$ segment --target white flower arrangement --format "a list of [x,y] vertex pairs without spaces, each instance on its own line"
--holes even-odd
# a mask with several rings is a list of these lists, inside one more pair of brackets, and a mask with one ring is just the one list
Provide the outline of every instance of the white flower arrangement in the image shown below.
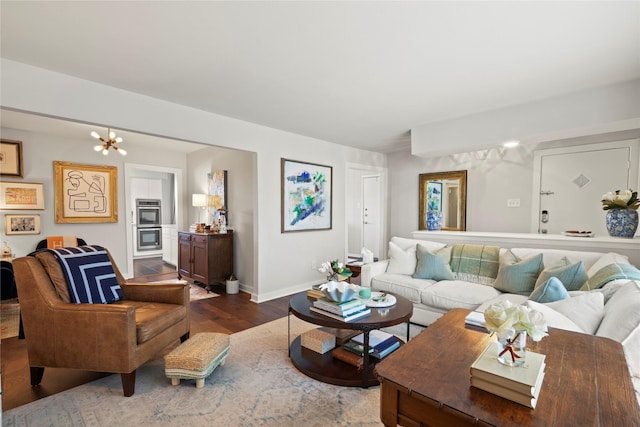
[[332,261],[326,261],[322,263],[318,270],[319,271],[326,274],[328,280],[333,281],[338,281],[338,275],[346,278],[351,277],[352,273],[350,269],[336,259]]
[[529,336],[535,341],[540,341],[543,337],[547,336],[547,325],[543,315],[539,312],[522,305],[514,305],[508,299],[503,302],[490,305],[484,312],[484,326],[490,331],[497,334],[498,338],[503,339],[508,339],[519,333],[525,332]]
[[629,190],[617,190],[614,192],[609,192],[604,194],[601,199],[603,210],[626,209],[630,209],[637,210],[640,206],[640,202],[637,191]]

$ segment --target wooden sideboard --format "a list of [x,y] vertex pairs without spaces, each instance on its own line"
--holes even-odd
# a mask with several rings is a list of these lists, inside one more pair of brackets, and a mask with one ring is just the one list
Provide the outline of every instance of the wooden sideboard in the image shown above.
[[207,286],[207,288],[216,283],[223,283],[233,272],[234,261],[233,256],[233,233],[221,234],[178,232],[178,278],[187,278]]

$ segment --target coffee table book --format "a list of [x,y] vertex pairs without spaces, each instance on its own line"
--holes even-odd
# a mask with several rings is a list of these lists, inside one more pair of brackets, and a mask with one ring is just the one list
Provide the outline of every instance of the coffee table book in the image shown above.
[[545,362],[545,355],[529,351],[526,352],[526,361],[524,365],[520,367],[512,367],[501,364],[497,359],[497,353],[498,343],[492,342],[485,349],[472,364],[470,370],[472,378],[478,378],[525,395],[533,397],[537,391],[537,385],[542,382],[542,378],[544,374]]
[[320,309],[336,314],[344,316],[360,311],[361,311],[367,307],[361,300],[357,299],[342,303],[337,303],[329,301],[325,299],[319,299],[313,302],[313,306]]
[[544,371],[539,379],[539,383],[533,388],[533,396],[517,392],[486,380],[472,376],[471,379],[471,385],[488,392],[531,408],[535,408],[536,406],[542,383],[544,376]]
[[342,347],[336,347],[332,352],[332,358],[342,361],[358,368],[358,370],[362,369],[364,362],[364,358],[361,356],[351,352]]
[[330,317],[334,319],[343,321],[347,322],[361,318],[367,316],[371,313],[371,309],[367,308],[347,316],[343,316],[329,312],[325,310],[312,306],[308,308],[310,311],[324,315]]

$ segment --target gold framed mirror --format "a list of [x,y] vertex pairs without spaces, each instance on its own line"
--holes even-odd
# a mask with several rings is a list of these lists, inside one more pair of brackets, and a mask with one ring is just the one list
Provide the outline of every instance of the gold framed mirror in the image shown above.
[[[467,170],[419,174],[419,230],[443,230],[462,231],[466,230],[466,202]],[[438,215],[440,219],[440,228],[436,227]]]

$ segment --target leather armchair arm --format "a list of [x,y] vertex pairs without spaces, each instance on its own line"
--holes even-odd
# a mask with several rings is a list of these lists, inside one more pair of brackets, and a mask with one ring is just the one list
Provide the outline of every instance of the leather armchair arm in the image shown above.
[[164,303],[184,305],[188,305],[190,301],[190,292],[188,282],[180,283],[172,282],[164,283],[160,282],[152,283],[135,283],[127,282],[121,286],[126,299],[137,301]]

